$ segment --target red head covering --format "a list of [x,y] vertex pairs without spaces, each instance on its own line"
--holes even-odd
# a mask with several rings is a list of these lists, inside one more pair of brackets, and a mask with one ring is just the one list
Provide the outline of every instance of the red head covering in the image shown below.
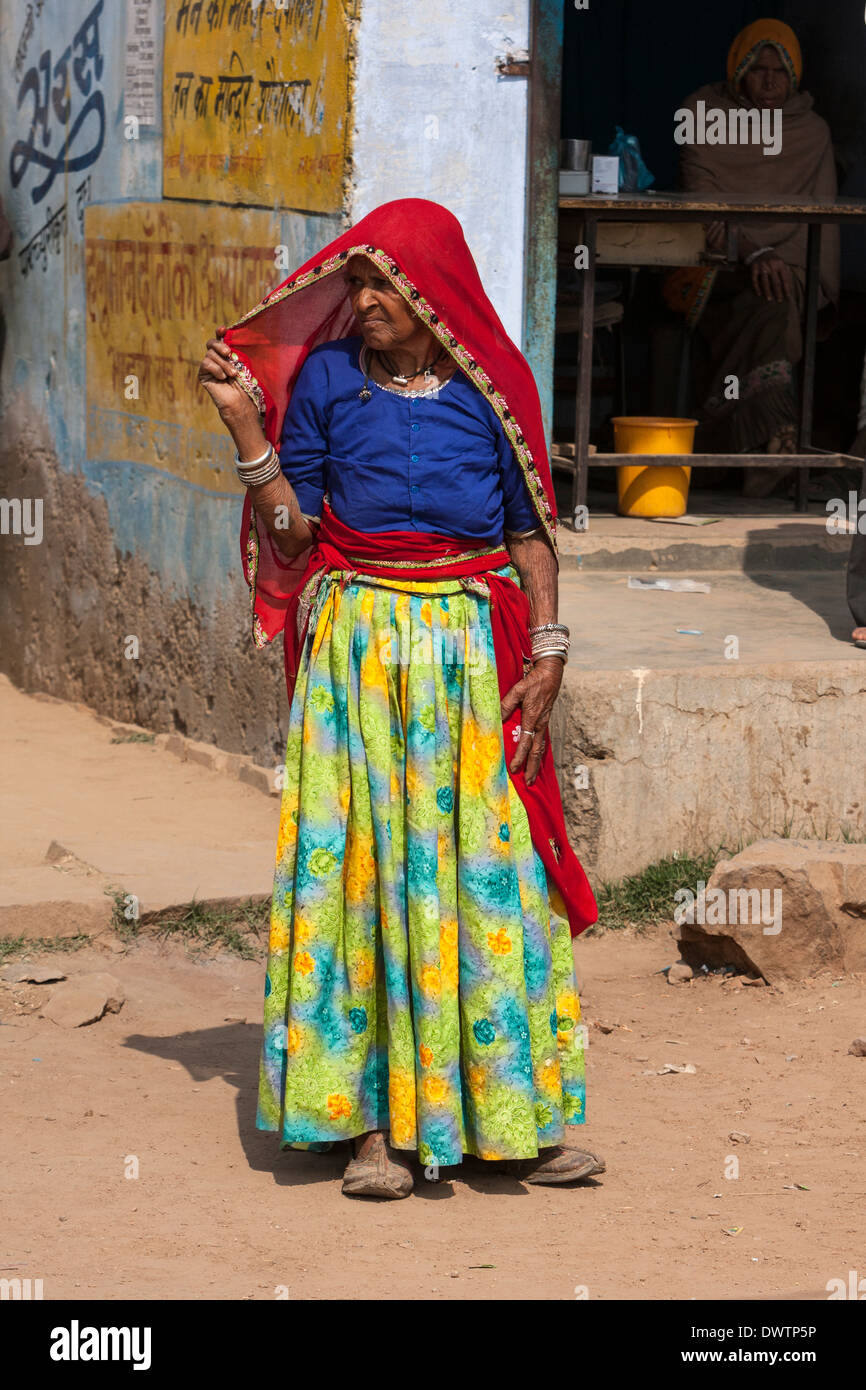
[[293,384],[307,355],[316,345],[359,332],[341,272],[350,256],[361,253],[374,262],[496,411],[523,470],[535,508],[553,540],[555,505],[538,392],[528,363],[508,335],[485,292],[458,219],[443,206],[424,199],[401,199],[382,205],[317,253],[226,333],[225,340],[248,372],[243,382],[266,414],[265,429],[269,440],[277,446]]
[[[294,382],[309,352],[319,344],[359,333],[342,272],[349,257],[360,253],[375,263],[494,409],[521,467],[531,501],[547,534],[555,546],[555,503],[538,392],[528,363],[508,335],[485,292],[458,219],[443,206],[424,199],[401,199],[380,206],[306,262],[224,334],[240,370],[240,381],[263,411],[266,438],[278,448]],[[287,598],[303,570],[305,557],[290,565],[279,553],[267,534],[258,536],[248,498],[245,503],[241,541],[247,576],[253,592],[254,637],[259,646],[274,638],[282,625]]]

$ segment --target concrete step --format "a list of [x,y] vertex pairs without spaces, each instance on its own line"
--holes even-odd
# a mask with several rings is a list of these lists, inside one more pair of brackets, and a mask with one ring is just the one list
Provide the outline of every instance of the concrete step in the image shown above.
[[700,854],[721,844],[733,852],[759,838],[781,836],[866,841],[866,652],[853,647],[842,573],[749,574],[704,572],[710,593],[629,590],[625,573],[563,573],[560,586],[560,616],[571,627],[571,656],[552,718],[553,745],[570,838],[593,883],[634,873],[674,853]]
[[849,637],[854,625],[845,599],[845,575],[837,572],[763,572],[750,575],[734,570],[716,571],[705,565],[690,570],[689,577],[710,584],[710,593],[695,593],[628,589],[629,572],[642,579],[663,577],[643,564],[628,572],[616,570],[583,573],[566,569],[560,577],[560,618],[572,629],[569,670],[600,671],[675,669],[681,671],[718,664],[732,670],[782,663],[855,661],[866,667],[866,652],[853,647]]
[[753,503],[746,511],[747,499],[738,499],[743,515],[719,515],[697,503],[693,514],[712,518],[706,526],[687,526],[677,522],[619,516],[609,511],[590,509],[587,531],[575,532],[563,523],[558,531],[561,571],[577,570],[666,571],[738,571],[745,574],[784,571],[845,572],[852,536],[827,532],[827,513],[814,503],[809,513],[799,514],[764,503]]

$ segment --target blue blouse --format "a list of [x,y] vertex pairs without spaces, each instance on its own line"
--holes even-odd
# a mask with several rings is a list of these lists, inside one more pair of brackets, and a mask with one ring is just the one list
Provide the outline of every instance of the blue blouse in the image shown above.
[[539,526],[520,467],[492,408],[459,369],[435,397],[413,398],[390,391],[369,380],[372,397],[364,403],[358,398],[364,380],[359,363],[361,336],[325,343],[310,353],[298,376],[284,423],[279,462],[298,498],[302,514],[319,517],[326,492],[335,517],[358,530],[373,532],[398,528],[500,542],[504,530],[521,533]]

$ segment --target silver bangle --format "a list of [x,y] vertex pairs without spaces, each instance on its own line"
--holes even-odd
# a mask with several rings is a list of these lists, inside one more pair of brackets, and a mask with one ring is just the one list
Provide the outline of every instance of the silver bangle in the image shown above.
[[251,475],[238,473],[239,480],[245,487],[259,486],[276,478],[280,471],[278,465],[276,468],[269,466],[267,471],[260,474]]
[[279,476],[282,470],[279,457],[272,445],[264,462],[259,463],[236,465],[236,469],[239,480],[247,487],[254,486],[259,486],[270,481]]
[[276,479],[282,473],[278,463],[274,467],[270,468],[267,472],[256,476],[245,475],[238,473],[239,480],[246,488],[259,487],[264,485]]
[[557,622],[551,622],[546,624],[530,627],[530,635],[539,634],[549,632],[561,632],[569,636],[570,632],[569,628],[565,625]]
[[553,638],[551,640],[538,642],[533,641],[531,647],[532,659],[536,660],[549,655],[562,655],[566,660],[570,647],[569,639]]
[[272,450],[263,461],[253,464],[236,464],[236,469],[241,476],[254,476],[271,466],[272,460],[276,452]]
[[235,462],[237,467],[246,469],[253,468],[264,463],[269,460],[273,445],[269,443],[266,451],[259,457],[253,460],[247,461],[240,460],[239,453],[236,451]]

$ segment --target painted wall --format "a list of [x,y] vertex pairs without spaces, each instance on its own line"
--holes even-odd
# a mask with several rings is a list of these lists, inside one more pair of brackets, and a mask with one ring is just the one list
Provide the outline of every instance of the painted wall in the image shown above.
[[277,202],[306,211],[340,212],[344,167],[348,146],[347,91],[349,64],[349,28],[342,5],[324,0],[213,0],[206,5],[193,0],[165,0],[164,101],[164,195],[230,203],[271,204],[270,190],[278,190]]
[[446,0],[429,10],[400,0],[365,0],[358,38],[353,180],[348,208],[353,221],[389,198],[405,196],[428,197],[446,206],[460,219],[486,288],[510,336],[520,343],[522,336],[527,87],[525,78],[501,77],[496,70],[496,58],[528,47],[529,0],[504,5],[498,0]]
[[[445,202],[462,220],[486,285],[510,332],[521,336],[526,82],[497,77],[495,56],[526,44],[526,3],[504,16],[487,0],[470,9],[449,0],[434,18],[390,0],[4,0],[0,25],[0,60],[7,99],[0,112],[0,194],[15,237],[0,276],[6,335],[0,382],[0,498],[7,500],[0,546],[0,665],[18,685],[84,701],[112,715],[218,743],[270,763],[281,757],[285,714],[280,652],[256,653],[249,642],[247,593],[237,560],[240,489],[232,476],[230,439],[193,378],[206,338],[217,324],[231,322],[346,224],[392,196],[424,195]],[[42,543],[25,529],[26,503],[42,506]]]

